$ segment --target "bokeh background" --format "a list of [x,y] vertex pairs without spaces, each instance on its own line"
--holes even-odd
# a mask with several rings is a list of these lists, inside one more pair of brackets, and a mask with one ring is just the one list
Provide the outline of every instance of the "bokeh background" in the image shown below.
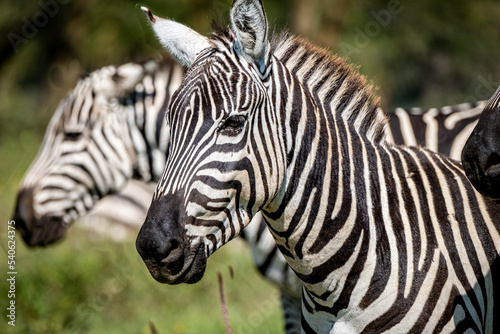
[[[220,271],[224,278],[231,321],[236,333],[277,333],[282,328],[277,289],[262,280],[252,267],[248,251],[242,243],[224,248],[210,260],[206,277],[194,286],[162,286],[152,279],[135,251],[133,240],[118,242],[97,239],[75,226],[65,240],[47,249],[28,250],[19,237],[17,241],[17,325],[14,329],[6,325],[7,286],[4,279],[0,279],[1,333],[152,333],[151,322],[159,333],[219,333],[225,330],[219,307],[216,272]],[[491,0],[370,0],[264,0],[272,30],[287,29],[343,55],[375,84],[384,109],[391,110],[398,106],[427,108],[488,99],[500,83],[500,2]],[[104,65],[144,60],[158,55],[161,51],[135,1],[101,0],[2,0],[0,7],[0,224],[2,255],[0,268],[6,268],[6,225],[12,214],[17,186],[37,151],[50,118],[60,101],[75,85],[80,76]],[[209,34],[212,17],[227,21],[231,0],[150,0],[139,3],[152,9],[157,15],[173,18],[205,34]],[[228,273],[228,262],[235,269],[235,278],[231,280]],[[45,21],[39,12],[46,12],[50,2],[52,10]]]

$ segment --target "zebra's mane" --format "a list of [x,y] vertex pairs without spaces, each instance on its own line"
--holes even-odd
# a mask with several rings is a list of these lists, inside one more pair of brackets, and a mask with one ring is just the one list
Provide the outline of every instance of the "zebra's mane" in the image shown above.
[[[338,113],[360,133],[365,135],[374,142],[380,142],[385,139],[385,129],[388,125],[388,120],[379,107],[379,98],[372,94],[372,86],[367,83],[365,78],[352,66],[348,65],[344,59],[334,55],[326,49],[321,48],[302,38],[284,32],[274,36],[271,40],[271,53],[281,61],[312,94],[327,110]],[[228,26],[224,28],[214,24],[214,32],[212,39],[222,42],[229,47],[234,43],[234,35]]]
[[272,41],[273,54],[282,61],[285,65],[310,92],[329,110],[338,113],[359,132],[366,135],[371,140],[379,142],[385,138],[385,128],[388,123],[386,116],[379,109],[379,98],[372,94],[372,86],[367,83],[365,78],[354,67],[347,64],[345,60],[320,47],[315,45],[303,38],[284,32]]

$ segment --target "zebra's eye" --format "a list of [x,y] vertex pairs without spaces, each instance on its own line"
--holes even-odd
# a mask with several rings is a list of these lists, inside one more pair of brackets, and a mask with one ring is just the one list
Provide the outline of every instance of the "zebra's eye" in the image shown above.
[[222,124],[221,130],[224,131],[239,132],[243,127],[244,126],[247,119],[246,116],[242,115],[235,115],[227,118],[226,119]]
[[82,135],[82,133],[80,132],[66,132],[64,138],[64,140],[71,141],[75,141],[79,139]]
[[221,132],[227,135],[236,135],[242,130],[247,119],[246,116],[242,115],[233,115],[224,120],[221,127],[220,128]]

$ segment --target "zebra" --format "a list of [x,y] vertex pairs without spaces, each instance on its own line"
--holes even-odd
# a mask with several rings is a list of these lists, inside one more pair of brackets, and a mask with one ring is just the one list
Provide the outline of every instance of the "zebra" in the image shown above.
[[[156,95],[155,91],[169,91],[163,98],[168,98],[179,85],[184,70],[177,63],[153,59],[145,64],[141,63],[128,64],[98,69],[81,80],[67,99],[62,102],[59,108],[70,114],[82,114],[82,109],[101,110],[113,105],[109,112],[121,112],[124,107],[136,106],[144,109],[145,120],[159,119],[153,116],[163,112],[158,106],[164,106],[167,102],[144,103],[145,98]],[[397,117],[390,118],[389,140],[409,144],[423,144],[432,149],[440,148],[445,153],[451,152],[442,149],[456,146],[462,133],[475,124],[477,104],[462,104],[454,106],[430,109],[427,113],[415,108],[407,111],[399,108],[396,113]],[[146,182],[130,182],[115,195],[109,194],[99,199],[88,214],[82,216],[90,207],[76,213],[79,217],[79,223],[101,235],[105,233],[111,239],[122,239],[140,228],[137,224],[144,216],[154,189]],[[262,274],[282,289],[282,299],[285,315],[287,332],[292,333],[301,327],[294,321],[300,313],[300,303],[301,285],[289,270],[284,259],[277,250],[274,241],[262,222],[252,224],[243,231],[243,237],[250,245],[255,262]],[[41,221],[33,220],[25,220],[25,216],[39,216],[34,212],[35,208],[23,207],[22,203],[33,203],[34,193],[26,190],[27,186],[22,184],[20,188],[16,220],[26,231],[24,235],[28,244],[34,245],[47,243],[64,234],[47,233],[43,239],[32,232],[38,230],[34,226],[46,227]],[[51,205],[51,209],[41,210],[48,216],[71,209],[48,200],[43,205]],[[162,120],[162,125],[154,127],[144,127],[155,133],[148,138],[165,137],[165,127]],[[434,145],[432,140],[420,141],[424,134],[439,130],[439,144]],[[55,136],[64,129],[61,124],[54,129],[49,127],[47,135]],[[65,162],[70,164],[77,155],[65,154]],[[152,180],[157,180],[160,176],[157,167],[150,175]],[[53,118],[53,123],[62,122],[60,111]],[[37,191],[38,195],[51,199],[50,187],[48,193],[42,196],[42,190]],[[144,88],[152,85],[154,90],[144,95]],[[38,183],[49,174],[37,174]],[[163,154],[156,154],[153,159],[163,159]],[[109,220],[113,221],[118,220],[120,224],[109,224]],[[28,172],[26,178],[31,179],[35,177]],[[33,199],[26,199],[27,194],[32,194]],[[71,137],[66,139],[73,143],[75,138]],[[158,149],[164,153],[165,145]],[[111,103],[107,102],[113,98],[118,99]],[[86,126],[91,130],[90,123],[86,122]],[[137,172],[134,177],[142,178]],[[59,231],[56,224],[53,231]],[[92,90],[93,94],[88,94],[88,89]],[[425,136],[432,139],[438,136]],[[72,118],[68,113],[66,120]],[[424,131],[421,125],[427,125]],[[135,91],[138,82],[140,87]],[[93,193],[87,188],[88,194]],[[57,164],[54,159],[51,164]],[[77,197],[71,195],[63,197]],[[75,104],[76,99],[81,101]],[[79,162],[74,160],[75,165]]]
[[[144,63],[130,63],[118,66],[104,67],[93,72],[81,80],[68,97],[61,104],[52,121],[56,126],[49,126],[46,137],[64,135],[63,139],[54,145],[54,140],[46,139],[46,143],[50,143],[52,151],[66,144],[64,163],[55,158],[50,160],[54,170],[64,168],[63,163],[78,165],[78,154],[68,154],[74,149],[79,152],[84,144],[68,147],[66,141],[74,144],[77,134],[65,135],[63,122],[83,113],[102,112],[110,107],[106,112],[120,113],[129,108],[143,109],[143,116],[138,118],[158,122],[169,97],[180,84],[184,69],[176,63],[165,60],[154,60]],[[29,245],[43,245],[55,241],[63,235],[70,222],[78,217],[85,227],[98,233],[106,233],[111,239],[121,239],[139,228],[137,224],[145,215],[153,190],[147,182],[130,182],[114,196],[112,190],[106,195],[93,197],[94,202],[76,212],[64,226],[55,224],[51,226],[48,222],[56,220],[41,217],[36,210],[44,212],[44,216],[56,216],[58,212],[72,211],[67,202],[58,203],[58,198],[82,198],[82,193],[78,196],[71,193],[73,189],[82,188],[77,186],[64,189],[71,194],[62,196],[53,196],[52,191],[63,191],[51,186],[46,189],[37,189],[36,184],[44,183],[43,179],[54,177],[49,173],[38,173],[35,177],[30,170],[25,178],[29,183],[21,183],[15,219]],[[294,274],[289,270],[284,259],[278,251],[271,236],[265,228],[264,222],[251,224],[243,233],[243,237],[250,245],[256,265],[264,276],[276,284],[282,291],[282,300],[288,334],[296,332],[300,325],[295,320],[300,312],[300,302],[301,286]],[[407,112],[400,108],[396,116],[390,119],[392,133],[388,134],[389,139],[412,144],[421,144],[414,139],[426,132],[418,127],[427,123],[430,130],[440,129],[439,146],[431,146],[432,141],[422,142],[432,148],[452,147],[457,140],[451,136],[443,136],[442,133],[460,134],[475,121],[476,105],[462,105],[432,109],[425,113],[418,109],[412,109]],[[147,138],[165,138],[168,131],[161,116],[161,126],[144,126],[145,143],[157,149],[147,151],[156,153],[148,157],[148,161],[156,160],[155,166],[164,163],[167,145],[159,146],[153,139],[150,144]],[[134,173],[133,177],[145,180],[158,180],[162,169],[156,167],[148,173]],[[51,208],[41,208],[41,204],[31,207],[24,204],[36,202],[36,196],[47,199],[42,204]],[[34,164],[38,166],[35,170],[47,170],[47,165],[41,166],[39,161],[45,156],[41,152]],[[421,120],[431,113],[438,123],[437,127],[430,127],[435,123]],[[93,129],[90,123],[84,121],[81,126],[81,132],[89,132]],[[156,98],[154,103],[144,103],[151,97],[156,97],[157,92],[169,92]],[[445,127],[447,118],[461,120],[451,123],[454,127]],[[97,189],[87,188],[87,194],[97,193]],[[119,220],[120,224],[109,224],[108,220]],[[44,234],[43,229],[49,227],[52,232]],[[411,135],[402,136],[402,129]],[[41,150],[48,150],[45,143]],[[450,140],[443,145],[443,139]],[[82,217],[92,207],[92,211]],[[406,113],[409,117],[400,117]],[[144,87],[149,87],[147,94]],[[66,113],[63,119],[62,113]]]
[[[28,246],[44,246],[61,238],[74,219],[85,214],[101,198],[122,188],[126,181],[133,178],[151,182],[162,171],[165,161],[165,152],[168,146],[168,130],[163,125],[163,117],[158,111],[165,107],[169,97],[178,86],[184,71],[166,57],[164,62],[149,61],[142,64],[130,63],[119,66],[107,66],[93,72],[81,79],[73,90],[59,105],[49,124],[39,152],[21,182],[18,193],[14,217],[17,228]],[[157,127],[158,131],[151,131],[145,127]],[[169,82],[174,82],[174,87],[169,87]]]
[[158,183],[147,216],[136,240],[136,247],[151,274],[158,282],[172,284],[195,283],[203,277],[207,259],[212,253],[241,233],[256,213],[262,215],[282,254],[303,283],[301,325],[304,333],[434,332],[497,332],[500,327],[494,316],[500,312],[492,300],[499,295],[493,284],[498,275],[500,244],[499,206],[475,192],[468,182],[459,163],[424,148],[392,145],[384,140],[385,117],[378,111],[378,103],[365,80],[342,60],[300,38],[287,34],[269,37],[262,0],[235,0],[230,11],[230,28],[217,27],[209,39],[178,23],[157,17],[143,7],[160,42],[176,59],[189,68],[182,84],[172,97],[166,117],[171,130],[169,154],[162,178]]
[[476,126],[467,141],[463,149],[461,158],[465,172],[470,181],[475,188],[484,195],[496,201],[500,201],[500,123],[499,119],[500,111],[500,86],[490,99],[484,109]]

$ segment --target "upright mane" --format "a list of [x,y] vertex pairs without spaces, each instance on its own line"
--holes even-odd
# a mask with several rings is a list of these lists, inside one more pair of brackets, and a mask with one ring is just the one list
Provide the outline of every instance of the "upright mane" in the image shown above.
[[272,47],[274,55],[282,61],[285,65],[322,105],[332,112],[338,113],[359,132],[366,135],[372,141],[379,142],[385,139],[385,129],[388,124],[387,118],[379,108],[379,98],[373,95],[371,85],[367,84],[366,79],[358,73],[356,69],[346,63],[344,59],[334,55],[327,50],[315,45],[303,38],[291,35],[285,32],[275,38]]

